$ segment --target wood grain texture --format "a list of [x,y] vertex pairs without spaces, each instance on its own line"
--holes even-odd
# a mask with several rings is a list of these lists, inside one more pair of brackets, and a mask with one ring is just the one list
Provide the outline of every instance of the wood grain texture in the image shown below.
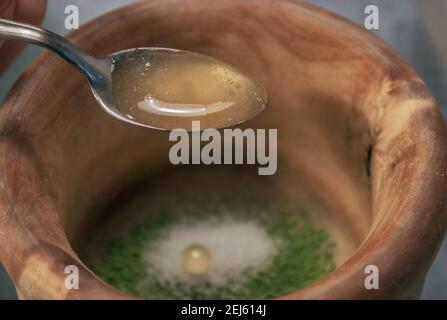
[[[321,281],[281,298],[294,299],[355,299],[416,297],[446,229],[447,153],[447,131],[440,110],[422,80],[392,50],[371,34],[334,14],[313,6],[286,0],[151,0],[131,5],[98,18],[70,34],[69,38],[89,52],[100,55],[131,47],[158,46],[191,50],[210,55],[230,63],[260,80],[268,90],[270,102],[267,111],[248,126],[264,128],[278,128],[278,175],[270,178],[269,184],[315,207],[317,222],[332,230],[342,252],[338,268]],[[79,260],[71,245],[83,237],[86,225],[91,221],[100,219],[100,210],[136,181],[170,168],[167,157],[169,146],[166,134],[127,126],[106,115],[95,102],[83,77],[53,54],[45,53],[29,68],[14,87],[0,111],[0,259],[13,279],[21,298],[55,299],[132,298],[106,285]],[[79,291],[64,288],[64,268],[68,263],[80,266],[81,280]],[[380,290],[364,290],[364,267],[371,263],[380,268]]]

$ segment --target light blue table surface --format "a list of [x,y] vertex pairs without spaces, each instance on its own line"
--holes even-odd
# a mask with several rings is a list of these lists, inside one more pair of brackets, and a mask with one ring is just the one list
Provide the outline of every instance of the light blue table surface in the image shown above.
[[[352,20],[363,25],[364,17],[364,8],[371,3],[378,6],[380,10],[380,30],[374,32],[396,50],[408,63],[412,65],[425,81],[443,109],[445,115],[447,111],[447,66],[443,66],[440,60],[435,53],[419,14],[416,0],[310,0],[309,2],[331,9]],[[49,0],[47,12],[43,23],[44,27],[61,34],[65,33],[64,22],[64,8],[68,5],[78,5],[80,12],[80,19],[81,23],[89,20],[103,13],[133,1],[126,0]],[[422,295],[422,299],[447,299],[447,242],[446,239],[427,277]],[[2,101],[13,84],[19,76],[36,56],[43,50],[34,46],[28,46],[11,65],[7,71],[0,77],[0,102]],[[4,270],[0,266],[0,299],[15,299],[15,291]]]

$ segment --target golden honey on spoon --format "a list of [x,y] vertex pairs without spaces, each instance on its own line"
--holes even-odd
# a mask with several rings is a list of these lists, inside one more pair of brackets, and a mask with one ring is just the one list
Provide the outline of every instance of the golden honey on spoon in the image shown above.
[[178,128],[190,129],[192,121],[201,120],[201,128],[219,128],[234,125],[251,118],[264,110],[267,100],[267,94],[262,86],[226,63],[219,61],[207,56],[191,52],[171,49],[154,49],[150,50],[136,50],[126,55],[124,59],[114,61],[112,76],[113,96],[118,109],[129,118],[154,127],[171,129]]

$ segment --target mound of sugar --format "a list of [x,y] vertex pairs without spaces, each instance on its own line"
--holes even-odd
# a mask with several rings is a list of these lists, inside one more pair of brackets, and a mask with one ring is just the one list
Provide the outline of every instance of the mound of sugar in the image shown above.
[[[144,261],[157,270],[157,277],[167,281],[179,281],[193,284],[196,280],[204,280],[215,285],[223,284],[229,277],[237,276],[246,270],[252,268],[259,268],[266,265],[274,254],[276,247],[274,241],[258,223],[247,221],[237,221],[221,218],[212,218],[193,224],[185,222],[176,224],[170,228],[164,236],[149,244],[143,255]],[[210,268],[206,274],[199,277],[187,273],[182,266],[182,260],[185,249],[194,244],[205,246],[209,251],[212,259]]]

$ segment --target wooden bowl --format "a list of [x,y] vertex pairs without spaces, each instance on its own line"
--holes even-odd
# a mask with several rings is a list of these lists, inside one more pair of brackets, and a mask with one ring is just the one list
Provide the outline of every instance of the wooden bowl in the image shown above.
[[[426,273],[437,251],[446,227],[447,156],[445,123],[438,107],[421,79],[389,48],[373,35],[336,15],[316,7],[292,1],[262,0],[153,0],[130,5],[96,19],[69,35],[69,39],[94,54],[105,54],[129,47],[156,46],[179,48],[201,52],[231,63],[262,82],[268,90],[270,101],[267,111],[248,125],[253,127],[278,129],[278,173],[272,177],[258,176],[254,167],[182,167],[190,179],[182,179],[180,172],[172,186],[193,184],[200,189],[206,176],[211,182],[207,187],[220,184],[241,188],[252,186],[263,197],[280,194],[300,202],[308,209],[315,223],[327,228],[337,243],[337,269],[316,283],[280,298],[333,299],[396,298],[417,297]],[[78,72],[53,54],[45,53],[27,70],[14,87],[0,112],[0,259],[15,283],[20,297],[46,299],[133,298],[105,284],[82,263],[72,248],[81,243],[90,225],[107,220],[108,208],[124,203],[130,194],[139,191],[142,184],[152,185],[175,167],[168,163],[168,134],[131,127],[108,116],[94,101],[86,82]],[[65,265],[76,264],[80,269],[79,290],[65,289]],[[365,290],[365,267],[376,265],[380,273],[379,290]]]

